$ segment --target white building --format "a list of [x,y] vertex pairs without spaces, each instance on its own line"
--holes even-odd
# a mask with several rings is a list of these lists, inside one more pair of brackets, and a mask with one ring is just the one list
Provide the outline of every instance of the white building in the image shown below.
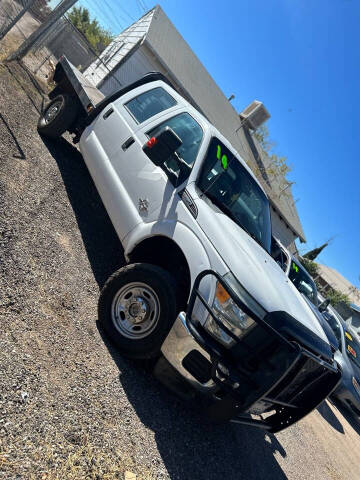
[[273,234],[279,238],[284,245],[294,251],[294,239],[299,238],[302,242],[306,241],[291,192],[291,186],[285,183],[283,177],[268,176],[266,172],[269,160],[247,128],[241,118],[195,54],[160,7],[156,6],[124,31],[101,54],[101,61],[96,61],[83,73],[92,80],[105,95],[115,92],[123,85],[129,84],[149,72],[156,71],[163,73],[180,93],[212,122],[232,144],[254,171],[271,199]]

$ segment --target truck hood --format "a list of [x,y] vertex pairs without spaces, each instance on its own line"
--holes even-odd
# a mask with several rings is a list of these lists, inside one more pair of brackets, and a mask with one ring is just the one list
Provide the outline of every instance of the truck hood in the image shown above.
[[239,282],[267,312],[284,311],[301,323],[328,344],[328,339],[318,320],[305,300],[272,257],[240,227],[228,217],[217,209],[209,205],[204,199],[196,198],[195,201],[198,208],[197,220],[204,233],[227,265],[229,269]]

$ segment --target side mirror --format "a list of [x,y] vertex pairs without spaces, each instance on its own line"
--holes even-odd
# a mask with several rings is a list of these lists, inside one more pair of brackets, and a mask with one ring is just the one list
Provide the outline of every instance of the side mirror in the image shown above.
[[327,308],[330,304],[330,299],[325,299],[319,306],[318,308],[320,312],[324,312],[328,309]]
[[182,141],[176,133],[169,127],[165,127],[155,136],[149,139],[149,141],[144,145],[143,149],[144,153],[148,156],[153,163],[158,166],[162,165],[181,145]]

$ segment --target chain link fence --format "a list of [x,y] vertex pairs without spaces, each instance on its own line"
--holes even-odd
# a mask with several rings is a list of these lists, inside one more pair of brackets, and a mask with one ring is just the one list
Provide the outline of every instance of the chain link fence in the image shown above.
[[[74,66],[83,71],[95,62],[109,72],[109,77],[118,89],[122,85],[116,77],[112,77],[112,72],[95,51],[87,39],[72,23],[67,16],[63,15],[33,43],[30,49],[22,59],[23,63],[30,72],[44,82],[51,80],[55,65],[61,56],[65,55]],[[0,60],[4,60],[20,46],[22,42],[41,26],[51,12],[46,0],[0,0]],[[9,32],[9,29],[13,24],[13,28]]]
[[13,22],[22,12],[26,10],[28,4],[30,4],[29,0],[21,0],[15,1],[7,0],[3,0],[0,4],[0,39],[3,38],[8,28]]
[[35,31],[36,31],[47,18],[51,12],[46,0],[0,0],[0,59],[3,60],[14,51]]
[[50,77],[54,67],[60,56],[65,55],[78,69],[83,70],[89,66],[98,57],[84,35],[78,31],[66,16],[63,16],[42,36],[34,43],[31,49],[23,59],[23,61],[30,71],[44,80]]
[[23,58],[23,62],[31,72],[43,80],[51,79],[51,75],[55,65],[61,56],[65,55],[72,64],[82,72],[95,62],[107,70],[115,85],[120,88],[121,84],[117,78],[112,76],[112,72],[99,55],[95,51],[87,39],[72,23],[66,16],[62,16],[47,32],[36,41],[27,55]]

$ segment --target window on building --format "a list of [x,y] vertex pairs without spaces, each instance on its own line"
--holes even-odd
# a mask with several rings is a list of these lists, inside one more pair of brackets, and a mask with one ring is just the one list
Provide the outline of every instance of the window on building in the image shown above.
[[175,99],[161,87],[158,87],[141,94],[126,103],[125,106],[131,113],[138,123],[142,123],[155,115],[176,105],[177,103]]

